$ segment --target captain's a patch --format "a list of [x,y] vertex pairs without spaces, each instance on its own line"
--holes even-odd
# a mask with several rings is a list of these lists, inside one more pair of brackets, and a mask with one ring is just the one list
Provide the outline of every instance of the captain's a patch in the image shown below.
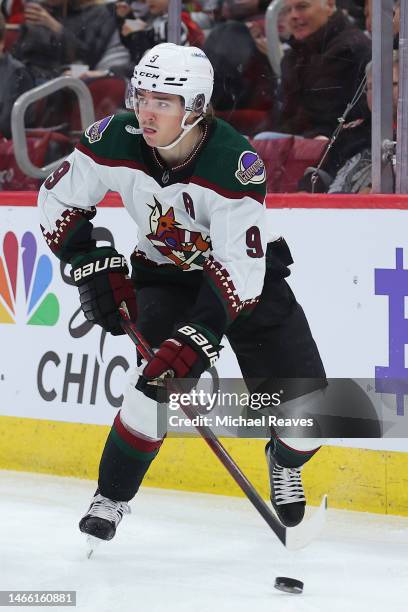
[[264,163],[260,157],[254,151],[244,151],[240,156],[238,163],[238,168],[235,174],[236,178],[240,181],[241,184],[246,185],[250,183],[257,184],[264,182],[266,176]]
[[92,144],[101,140],[103,133],[107,128],[112,119],[113,119],[114,115],[112,115],[96,122],[87,128],[85,132],[85,136],[88,140],[90,144]]

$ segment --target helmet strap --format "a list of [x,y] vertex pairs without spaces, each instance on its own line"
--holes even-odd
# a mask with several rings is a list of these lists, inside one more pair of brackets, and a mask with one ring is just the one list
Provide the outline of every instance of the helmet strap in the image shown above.
[[181,123],[181,128],[182,130],[178,137],[172,142],[165,146],[156,146],[157,149],[162,150],[167,150],[171,149],[179,143],[191,130],[193,128],[204,118],[204,115],[200,115],[192,124],[186,126],[186,121],[190,115],[194,111],[187,110],[185,113]]

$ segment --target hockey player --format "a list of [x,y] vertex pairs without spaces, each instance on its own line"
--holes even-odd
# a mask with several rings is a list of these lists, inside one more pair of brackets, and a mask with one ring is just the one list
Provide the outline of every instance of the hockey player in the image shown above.
[[[165,43],[153,47],[136,66],[132,80],[134,111],[100,120],[87,129],[76,149],[44,183],[39,194],[42,231],[50,248],[61,259],[71,264],[85,318],[117,336],[122,333],[118,308],[123,301],[147,341],[158,351],[148,364],[144,363],[134,372],[125,391],[123,405],[114,422],[101,457],[98,488],[86,514],[80,521],[81,531],[105,540],[111,539],[163,441],[164,433],[157,430],[158,393],[163,376],[171,369],[179,379],[197,379],[218,357],[222,336],[226,334],[251,392],[255,390],[253,379],[264,379],[262,389],[277,388],[276,382],[291,377],[300,381],[294,396],[311,397],[325,386],[325,372],[304,314],[285,280],[292,259],[285,241],[278,236],[267,236],[265,213],[265,169],[262,161],[244,137],[208,112],[213,85],[213,68],[201,49]],[[266,448],[271,484],[271,501],[279,517],[286,526],[295,526],[303,519],[305,503],[300,468],[319,449],[317,440],[294,441],[273,436]],[[91,236],[95,207],[109,190],[118,191],[129,214],[137,226],[138,243],[131,256],[132,274],[130,280],[125,258],[110,247],[98,246]]]

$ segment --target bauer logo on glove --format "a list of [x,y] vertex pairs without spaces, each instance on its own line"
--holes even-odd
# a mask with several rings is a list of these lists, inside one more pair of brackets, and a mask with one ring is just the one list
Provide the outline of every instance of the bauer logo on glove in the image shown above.
[[175,378],[183,379],[183,392],[187,392],[193,388],[204,371],[213,366],[218,358],[221,347],[213,333],[201,326],[185,324],[175,330],[172,337],[163,342],[154,356],[144,369],[135,388],[140,390],[148,397],[160,402],[167,401],[166,394],[163,389],[163,382],[172,372]]
[[186,325],[177,330],[179,334],[183,334],[190,338],[190,340],[194,342],[208,358],[210,362],[210,368],[214,365],[217,360],[219,356],[219,353],[203,334],[198,332],[196,328]]
[[79,290],[81,305],[85,318],[93,324],[97,324],[114,335],[120,335],[124,333],[121,326],[121,319],[118,308],[125,301],[131,321],[136,321],[137,316],[136,295],[132,281],[127,277],[128,269],[125,257],[119,255],[113,247],[99,247],[88,253],[77,256],[72,262],[72,277]]
[[81,267],[75,269],[73,272],[74,281],[77,283],[82,279],[89,276],[96,274],[99,272],[103,272],[109,269],[111,270],[120,269],[127,269],[127,264],[124,256],[115,255],[117,256],[107,257],[86,264]]

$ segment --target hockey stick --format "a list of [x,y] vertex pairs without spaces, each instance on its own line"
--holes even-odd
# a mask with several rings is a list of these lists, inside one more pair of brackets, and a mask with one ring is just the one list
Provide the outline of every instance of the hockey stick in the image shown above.
[[[289,529],[282,525],[261,497],[255,488],[243,473],[214,433],[208,426],[199,424],[195,426],[197,430],[227,470],[238,485],[284,546],[291,550],[302,548],[315,538],[321,530],[324,524],[328,497],[324,496],[319,509],[309,521],[294,528]],[[122,304],[119,310],[122,318],[121,325],[124,331],[129,335],[141,357],[149,362],[154,356],[154,352],[129,317],[126,307]],[[192,404],[180,406],[188,418],[193,419],[201,415]],[[175,381],[170,384],[177,393],[177,385]]]

